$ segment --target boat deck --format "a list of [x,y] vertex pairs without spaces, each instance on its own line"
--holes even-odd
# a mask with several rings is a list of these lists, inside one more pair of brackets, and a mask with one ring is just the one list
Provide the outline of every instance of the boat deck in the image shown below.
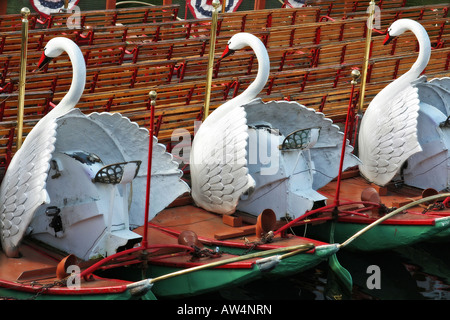
[[[187,229],[183,228],[185,223],[180,224],[181,229],[168,229],[150,225],[148,228],[148,241],[150,247],[161,245],[162,247],[153,251],[148,254],[149,263],[156,265],[171,265],[186,268],[199,266],[206,263],[214,262],[229,259],[235,257],[235,255],[227,253],[223,253],[219,256],[214,256],[213,261],[210,256],[204,256],[199,258],[193,259],[193,257],[186,249],[173,247],[178,244],[178,234]],[[257,258],[238,262],[230,263],[223,267],[251,268]],[[140,227],[132,231],[137,233],[143,235],[144,227]],[[170,220],[174,224],[180,220],[178,215],[176,215],[174,220]],[[195,232],[193,227],[188,229]],[[211,224],[207,226],[211,229]]]
[[56,277],[56,267],[59,261],[56,258],[39,251],[35,250],[30,246],[25,244],[20,247],[21,258],[10,258],[6,257],[4,253],[0,250],[0,279],[6,279],[12,281],[14,281],[19,278],[24,271],[54,268],[54,273],[53,281]]
[[[353,202],[361,201],[361,195],[364,189],[369,187],[373,187],[378,191],[381,202],[388,208],[398,208],[414,201],[422,198],[422,189],[406,186],[402,186],[396,187],[392,186],[380,188],[368,182],[361,176],[354,177],[343,179],[340,190],[340,203]],[[444,208],[439,210],[427,209],[430,204],[422,204],[408,209],[406,213],[398,214],[383,222],[385,224],[394,223],[398,224],[409,223],[413,220],[420,222],[422,224],[433,224],[436,218],[450,215],[450,208]],[[337,182],[333,181],[318,191],[328,198],[329,205],[334,202]],[[366,211],[367,217],[359,216],[344,217],[343,219],[350,221],[359,222],[358,220],[375,220],[382,216],[376,212]],[[362,205],[353,205],[353,207],[362,207]]]
[[[157,215],[151,222],[155,226],[162,228],[173,234],[178,234],[186,229],[195,232],[200,240],[205,244],[216,245],[226,244],[227,246],[231,246],[244,248],[249,246],[253,243],[259,243],[260,241],[255,233],[255,227],[256,217],[253,223],[244,221],[241,226],[234,226],[224,223],[224,219],[222,215],[214,214],[192,205],[187,205],[166,209]],[[261,244],[257,245],[259,249],[273,249],[285,246],[289,246],[312,243],[316,246],[321,245],[325,245],[326,243],[311,239],[295,236],[290,234],[283,237],[276,235],[270,243]],[[139,228],[135,232],[140,233]]]
[[[52,288],[52,292],[56,290],[59,292],[66,291],[65,282],[61,283],[63,286],[58,285],[59,280],[56,275],[57,271],[57,264],[65,257],[52,251],[47,250],[41,247],[38,248],[35,244],[25,241],[20,248],[21,257],[17,258],[9,258],[0,250],[0,287],[20,288],[25,291],[34,291],[38,292],[46,287]],[[72,294],[81,294],[91,290],[110,291],[112,292],[117,290],[122,291],[124,286],[131,282],[118,279],[101,278],[95,276],[88,281],[80,280],[80,290],[73,291]]]

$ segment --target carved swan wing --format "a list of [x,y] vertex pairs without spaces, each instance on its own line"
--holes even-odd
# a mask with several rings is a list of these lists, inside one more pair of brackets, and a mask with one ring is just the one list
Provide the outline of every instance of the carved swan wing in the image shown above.
[[47,121],[46,125],[37,125],[30,133],[27,137],[22,146],[13,158],[3,179],[0,189],[0,221],[1,241],[3,249],[8,256],[17,256],[18,252],[18,247],[36,210],[42,205],[49,202],[49,198],[46,188],[46,184],[47,176],[54,147],[56,132],[56,123],[53,121]]
[[254,180],[248,173],[246,147],[248,137],[246,115],[243,107],[236,105],[225,112],[215,111],[207,118],[195,135],[191,152],[190,165],[192,184],[192,196],[196,204],[207,210],[222,214],[232,214],[234,211],[241,195],[250,191],[254,186]]
[[399,171],[403,163],[412,155],[422,150],[417,138],[417,121],[419,110],[419,102],[418,89],[410,85],[392,99],[379,103],[374,100],[364,114],[360,129],[359,138],[359,157],[362,162],[360,169],[361,174],[369,181],[382,186],[388,183]]

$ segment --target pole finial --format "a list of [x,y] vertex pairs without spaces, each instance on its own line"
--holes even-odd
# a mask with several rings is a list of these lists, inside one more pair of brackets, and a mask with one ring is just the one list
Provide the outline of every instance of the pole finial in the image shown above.
[[352,82],[350,83],[355,84],[356,84],[361,75],[360,71],[357,69],[353,69],[355,70],[352,70],[351,74],[352,78]]
[[26,19],[30,14],[30,9],[28,7],[24,7],[21,9],[21,13],[22,17]]
[[157,100],[156,99],[157,95],[156,91],[153,90],[149,92],[149,98],[153,101]]

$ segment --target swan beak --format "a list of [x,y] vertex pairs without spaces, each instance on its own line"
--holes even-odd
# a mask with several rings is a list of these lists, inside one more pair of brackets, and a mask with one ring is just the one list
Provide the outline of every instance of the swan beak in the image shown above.
[[383,42],[383,45],[386,45],[390,43],[395,37],[390,35],[388,32]]
[[236,51],[231,49],[227,46],[224,51],[220,59],[218,60],[220,61],[226,57],[231,55],[235,53],[235,52]]
[[52,58],[45,55],[45,53],[42,53],[42,55],[39,61],[38,66],[38,70],[40,70],[52,60]]

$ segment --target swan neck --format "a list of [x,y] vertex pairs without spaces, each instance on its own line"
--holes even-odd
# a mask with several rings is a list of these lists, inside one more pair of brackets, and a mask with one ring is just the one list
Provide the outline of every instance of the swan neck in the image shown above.
[[250,39],[249,45],[253,50],[256,56],[258,63],[258,68],[257,75],[255,79],[248,87],[239,97],[248,101],[252,100],[257,97],[266,84],[269,77],[270,67],[270,62],[268,54],[266,49],[263,43],[257,39]]
[[250,46],[255,53],[258,63],[258,68],[257,75],[253,82],[239,95],[223,104],[207,117],[202,127],[207,123],[213,123],[219,119],[232,109],[239,106],[246,104],[255,99],[264,87],[268,80],[270,69],[270,63],[267,51],[263,43],[257,38],[253,36],[247,36],[243,41],[246,46]]
[[381,100],[387,101],[400,92],[410,86],[412,82],[416,80],[426,68],[431,55],[431,45],[429,37],[426,31],[421,24],[411,20],[407,20],[405,23],[405,29],[412,31],[418,40],[419,46],[419,53],[415,62],[409,70],[399,78],[392,82],[381,91],[378,94],[374,99],[373,102]]
[[418,41],[419,45],[419,53],[418,57],[416,61],[411,68],[409,72],[414,72],[417,78],[424,71],[427,66],[430,59],[431,53],[431,45],[429,37],[426,31],[423,26],[414,21],[410,25],[410,29],[415,35]]
[[64,41],[62,47],[62,48],[68,55],[72,65],[73,74],[70,88],[68,92],[54,109],[55,113],[61,115],[66,113],[75,107],[79,100],[83,92],[85,87],[86,75],[86,68],[84,58],[79,48],[73,42]]

